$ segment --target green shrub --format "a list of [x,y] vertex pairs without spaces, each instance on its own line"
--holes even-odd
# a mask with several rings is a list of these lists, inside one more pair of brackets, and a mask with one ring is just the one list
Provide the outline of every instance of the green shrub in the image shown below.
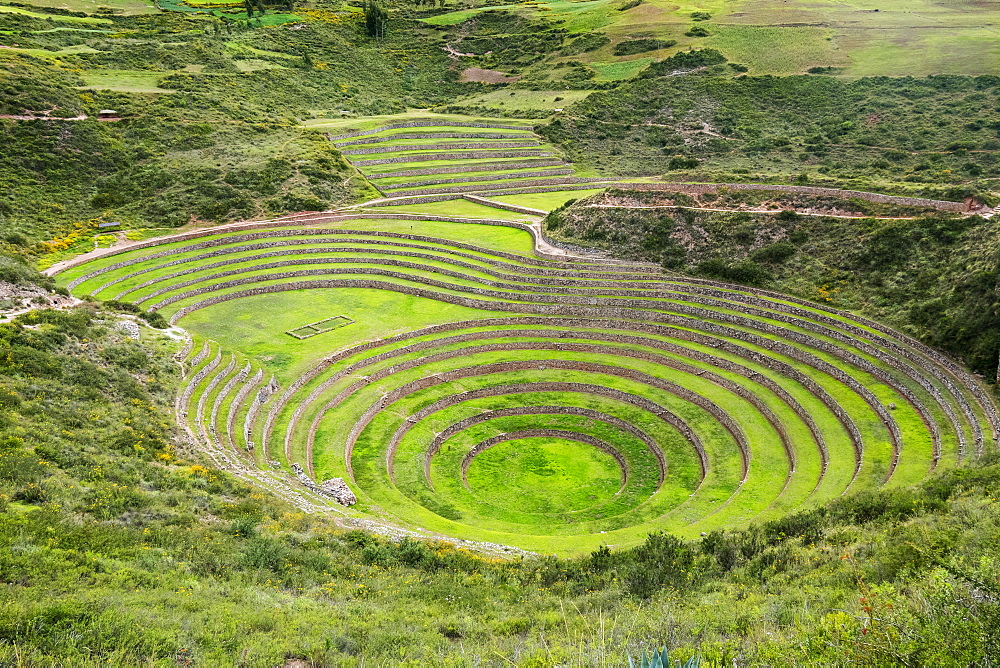
[[668,48],[677,44],[676,40],[664,40],[648,38],[641,38],[639,39],[628,39],[616,44],[613,50],[613,54],[617,56],[631,55],[644,52]]
[[759,262],[777,264],[784,262],[790,258],[795,254],[796,249],[793,244],[786,242],[778,242],[761,248],[755,251],[750,255],[750,259],[755,262]]
[[565,56],[571,56],[596,50],[611,43],[611,39],[606,35],[602,33],[586,33],[574,39],[561,49],[561,53]]
[[691,169],[696,167],[701,163],[697,158],[680,156],[672,157],[668,165],[668,169],[673,170]]

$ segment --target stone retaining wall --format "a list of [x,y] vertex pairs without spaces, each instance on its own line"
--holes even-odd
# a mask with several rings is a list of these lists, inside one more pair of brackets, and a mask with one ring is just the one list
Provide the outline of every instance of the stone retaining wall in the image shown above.
[[212,391],[232,372],[236,365],[236,359],[235,355],[231,354],[229,364],[213,376],[204,389],[200,394],[196,412],[196,424],[206,439],[210,438],[208,431],[215,432],[214,424],[210,424],[207,430],[204,424],[204,416],[207,400]]
[[[728,414],[710,400],[673,383],[636,371],[601,364],[563,360],[544,360],[546,367],[616,376],[667,392],[699,407],[710,415],[728,431],[740,449],[743,467],[742,481],[746,478],[750,460],[749,446],[743,431]],[[392,390],[367,409],[354,426],[348,435],[345,447],[345,464],[353,479],[353,472],[350,461],[354,445],[361,433],[378,413],[394,402],[413,393],[442,383],[494,374],[537,369],[539,360],[502,362],[461,368],[422,378]],[[687,424],[668,411],[659,415],[688,436],[691,432]],[[703,447],[698,453],[703,465],[703,475],[710,465]],[[607,392],[636,399],[635,395],[602,387],[601,393]],[[337,403],[331,402],[325,406],[321,414]],[[701,445],[700,441],[689,439],[690,443]],[[337,396],[346,396],[346,391]],[[565,383],[570,387],[576,383]],[[591,385],[587,388],[600,387]]]
[[[821,360],[804,350],[781,341],[710,322],[675,314],[633,310],[625,308],[552,304],[502,303],[442,293],[381,281],[362,279],[325,279],[268,285],[231,293],[213,296],[178,310],[170,319],[173,323],[194,310],[232,299],[299,289],[356,287],[388,290],[457,304],[476,309],[552,315],[609,318],[615,320],[633,320],[637,318],[705,331],[728,338],[735,338],[807,363],[848,386],[865,400],[887,428],[894,453],[894,464],[897,459],[901,443],[901,433],[890,413],[869,390],[851,376],[837,367]],[[739,326],[746,326],[772,332],[751,319],[733,315],[732,320]],[[775,333],[780,337],[783,330],[774,326]],[[890,385],[898,389],[898,384],[890,378]]]
[[[384,276],[421,283],[439,288],[461,291],[489,297],[534,302],[557,301],[568,304],[596,304],[596,300],[562,294],[557,298],[541,295],[515,293],[464,286],[455,286],[442,281],[392,272],[372,267],[361,267],[342,270],[319,269],[276,273],[268,276],[243,278],[179,294],[156,303],[150,309],[155,310],[176,301],[207,292],[265,280],[279,280],[313,275],[343,273],[353,274],[364,273]],[[960,447],[964,450],[964,434],[950,405],[941,397],[940,392],[919,373],[915,373],[909,366],[858,339],[868,333],[859,328],[849,336],[810,320],[800,320],[813,314],[800,310],[799,317],[728,303],[729,307],[758,318],[771,318],[807,329],[856,347],[871,356],[886,362],[921,385],[945,411],[955,428],[960,440]],[[833,345],[787,329],[774,327],[772,333],[836,355],[884,382],[897,386],[897,390],[918,410],[935,440],[935,450],[938,451],[940,435],[935,421],[917,397],[909,389],[894,382],[891,376],[861,357],[850,355]],[[659,304],[651,300],[617,299],[604,298],[603,302],[609,306],[620,306],[630,308],[661,307],[705,319],[728,319],[724,314],[671,302]],[[715,306],[719,306],[718,300],[693,297],[687,297],[688,301]],[[457,272],[438,270],[439,274],[474,280]],[[769,327],[759,321],[742,318],[755,327],[765,329]],[[501,288],[518,289],[523,286],[499,284]],[[412,263],[398,263],[415,268],[421,267]],[[974,419],[971,409],[966,405],[964,409]],[[845,327],[846,323],[832,321],[835,325]],[[602,291],[622,294],[629,291]],[[586,291],[575,290],[576,295]]]
[[470,132],[466,133],[450,132],[426,132],[424,133],[403,133],[355,140],[343,142],[335,140],[338,146],[349,146],[373,144],[391,140],[410,139],[462,138],[473,139],[515,139],[522,135],[507,133],[480,133]]
[[193,349],[194,341],[192,336],[188,335],[185,338],[184,346],[173,357],[174,361],[178,363],[181,367],[181,374],[183,378],[186,373],[186,368],[184,362]]
[[539,141],[532,139],[501,142],[449,142],[436,144],[402,145],[377,146],[348,149],[341,149],[342,155],[361,155],[415,151],[463,150],[468,149],[477,150],[510,149],[542,146]]
[[[212,415],[210,421],[211,426],[214,434],[219,411],[221,410],[221,405],[225,398],[231,394],[237,385],[244,384],[249,376],[252,366],[248,360],[242,369],[230,379],[220,392],[213,407]],[[225,432],[226,440],[230,448],[235,448],[232,437],[232,421],[229,416],[233,413],[233,406],[239,406],[234,397],[230,412],[227,416]]]
[[[316,230],[286,230],[274,229],[289,226],[366,219],[433,221],[482,224],[517,228],[528,232],[536,239],[540,236],[537,228],[522,222],[497,219],[474,219],[450,216],[398,213],[381,213],[359,211],[350,213],[319,213],[308,219],[301,218],[255,221],[228,225],[218,228],[188,232],[111,248],[99,255],[104,258],[152,247],[234,232],[265,229],[270,231],[260,237],[316,233]],[[572,266],[579,263],[594,264],[593,260],[552,255],[538,249],[536,243],[535,257],[514,255],[500,251],[487,251],[497,256],[516,258],[524,263],[539,266]],[[71,281],[68,287],[71,289],[95,276],[145,260],[186,251],[186,249],[175,249],[116,264],[89,273]],[[348,233],[374,236],[408,238],[440,244],[444,240],[418,235],[402,235],[398,233],[369,231],[324,230],[329,234]],[[663,270],[654,264],[611,260],[600,260],[605,263],[612,262],[618,265],[631,267],[638,272],[662,274]],[[54,276],[76,266],[90,262],[94,258],[85,254],[59,265],[57,269],[47,271],[46,275]],[[482,251],[479,247],[448,240],[447,244]],[[228,243],[224,240],[213,245]]]
[[[106,273],[151,260],[188,252],[231,245],[240,242],[279,237],[307,237],[301,240],[267,241],[242,247],[236,251],[231,251],[224,248],[184,260],[195,261],[232,252],[240,252],[301,244],[338,243],[341,236],[354,235],[425,242],[441,246],[440,250],[456,256],[482,260],[480,256],[452,250],[458,248],[521,262],[517,265],[493,260],[484,260],[487,264],[515,271],[524,271],[524,265],[531,265],[538,274],[552,276],[577,276],[579,270],[605,269],[609,266],[575,258],[558,260],[542,259],[478,247],[474,245],[442,240],[415,234],[391,232],[320,228],[316,229],[296,230],[277,229],[266,232],[254,232],[228,236],[125,260],[80,276],[69,283],[70,290],[85,281]],[[382,215],[377,214],[359,215],[353,218],[408,220],[445,220],[489,224],[533,231],[531,226],[522,222],[482,219],[462,219],[414,214],[393,213]],[[658,267],[647,265],[610,265],[615,268],[626,267],[632,274],[601,272],[605,278],[630,280],[640,275],[659,274]],[[114,284],[118,279],[105,284],[102,288]],[[548,269],[553,266],[566,267],[566,269]],[[365,240],[374,245],[380,242]],[[142,272],[129,275],[130,279]]]
[[[253,450],[254,446],[252,439],[252,429],[256,421],[256,417],[263,405],[275,393],[281,388],[273,374],[266,385],[258,390],[245,417],[244,424],[244,437],[247,445],[246,446],[248,451]],[[267,451],[265,442],[264,447],[264,458],[267,459]]]
[[[507,183],[490,183],[440,188],[433,188],[432,193],[456,193],[479,192],[501,190],[506,191],[514,187],[534,188],[540,186],[566,185],[571,184],[599,182],[603,179],[592,177],[561,176],[550,178],[534,178],[515,181]],[[393,192],[392,196],[404,197],[410,195],[419,195],[427,190],[398,190]],[[520,186],[517,184],[525,184]]]
[[495,181],[524,178],[571,175],[575,171],[570,168],[559,168],[545,171],[511,172],[497,174],[473,176],[466,176],[410,182],[396,185],[389,185],[381,186],[384,191],[389,191],[407,188],[413,188],[453,183],[463,183],[471,181]]
[[353,132],[330,137],[330,140],[335,142],[344,139],[372,135],[386,130],[416,127],[470,127],[475,128],[520,130],[533,131],[533,126],[477,122],[465,122],[427,119],[396,123],[385,125],[375,129]]
[[[235,423],[236,415],[250,393],[254,391],[260,384],[263,380],[264,374],[263,369],[258,368],[256,373],[240,389],[234,398],[227,416],[227,431],[231,446],[236,448],[233,435],[235,432]],[[248,450],[252,449],[252,444],[246,436],[247,432],[245,428],[244,433],[244,447]]]
[[511,329],[460,334],[390,349],[349,366],[325,381],[297,404],[286,429],[285,448],[290,448],[290,439],[297,423],[309,405],[341,378],[357,372],[367,366],[399,356],[446,345],[502,337],[544,337],[588,339],[652,347],[675,353],[737,373],[766,387],[780,396],[806,422],[820,449],[824,465],[828,459],[827,447],[812,418],[779,386],[768,378],[749,369],[715,356],[699,352],[671,343],[609,332],[582,332],[581,328],[632,331],[689,341],[703,346],[722,350],[754,362],[802,385],[836,415],[848,434],[855,452],[856,465],[860,466],[862,444],[860,433],[848,414],[819,384],[793,366],[725,340],[685,330],[639,322],[560,318],[529,317],[494,318],[437,325],[354,347],[323,360],[294,381],[272,410],[264,430],[269,438],[274,418],[288,403],[292,395],[340,360],[380,347],[393,346],[414,338],[445,334],[471,327],[523,327],[527,325],[573,327],[572,331]]
[[[666,468],[665,456],[660,448],[650,436],[630,423],[613,416],[591,409],[569,406],[541,406],[528,405],[489,411],[463,419],[449,426],[435,437],[425,451],[424,462],[425,478],[433,490],[433,485],[430,475],[430,466],[433,458],[440,449],[444,442],[456,434],[480,423],[503,417],[533,415],[568,415],[585,417],[591,420],[602,422],[630,434],[642,442],[658,462],[659,475],[657,487],[661,486],[665,478]],[[391,439],[386,452],[395,454],[402,439],[414,425],[420,421],[414,416],[407,418]],[[458,395],[451,395],[448,399],[433,403],[436,409],[432,413],[468,400]],[[387,467],[390,478],[394,481],[393,458],[387,454]],[[441,405],[443,401],[448,405]]]
[[178,404],[181,408],[183,416],[187,415],[187,408],[190,402],[195,387],[217,367],[221,363],[222,355],[221,349],[219,349],[214,359],[199,370],[185,387],[178,399]]
[[353,165],[357,167],[386,164],[407,163],[414,163],[435,160],[462,160],[540,157],[551,157],[555,154],[543,149],[534,149],[532,150],[498,151],[466,151],[419,154],[367,160],[352,161]]
[[565,162],[559,159],[537,159],[512,162],[490,163],[467,165],[433,167],[391,172],[386,172],[367,174],[366,179],[373,180],[388,178],[442,174],[451,173],[466,173],[472,171],[491,171],[551,166],[566,166]]

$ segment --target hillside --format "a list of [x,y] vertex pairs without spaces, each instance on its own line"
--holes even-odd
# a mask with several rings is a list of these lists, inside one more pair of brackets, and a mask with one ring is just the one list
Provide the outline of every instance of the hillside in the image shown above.
[[991,40],[1000,10],[988,2],[664,2],[660,0],[349,0],[38,0],[0,5],[0,448],[0,665],[478,666],[622,666],[661,647],[689,665],[989,665],[1000,652],[997,491],[1000,484],[1000,308],[998,62]]

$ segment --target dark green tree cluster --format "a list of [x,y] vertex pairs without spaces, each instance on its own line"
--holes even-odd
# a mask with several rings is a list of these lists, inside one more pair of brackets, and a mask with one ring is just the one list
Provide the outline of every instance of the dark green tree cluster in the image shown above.
[[387,10],[376,0],[366,0],[364,6],[364,10],[365,30],[367,35],[372,38],[385,38],[389,17]]

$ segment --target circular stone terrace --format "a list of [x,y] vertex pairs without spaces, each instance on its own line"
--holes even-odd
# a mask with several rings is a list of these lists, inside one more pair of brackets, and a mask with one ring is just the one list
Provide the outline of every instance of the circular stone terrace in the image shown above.
[[[980,382],[950,358],[880,324],[820,305],[760,290],[667,274],[655,266],[547,253],[530,221],[400,213],[383,209],[304,215],[195,232],[132,244],[58,268],[57,279],[75,294],[128,301],[161,314],[191,334],[178,358],[186,372],[176,405],[192,439],[220,465],[308,510],[341,513],[347,522],[374,522],[420,533],[561,554],[639,542],[652,530],[668,530],[684,536],[766,520],[830,501],[850,491],[908,484],[996,447],[1000,417]],[[359,502],[344,508],[322,494],[318,482],[343,477]],[[427,138],[401,127],[396,140],[419,151]],[[489,139],[462,128],[449,128],[457,144]],[[409,184],[434,180],[412,168]],[[536,166],[523,166],[525,178],[535,179]],[[356,136],[355,147],[379,146]]]

